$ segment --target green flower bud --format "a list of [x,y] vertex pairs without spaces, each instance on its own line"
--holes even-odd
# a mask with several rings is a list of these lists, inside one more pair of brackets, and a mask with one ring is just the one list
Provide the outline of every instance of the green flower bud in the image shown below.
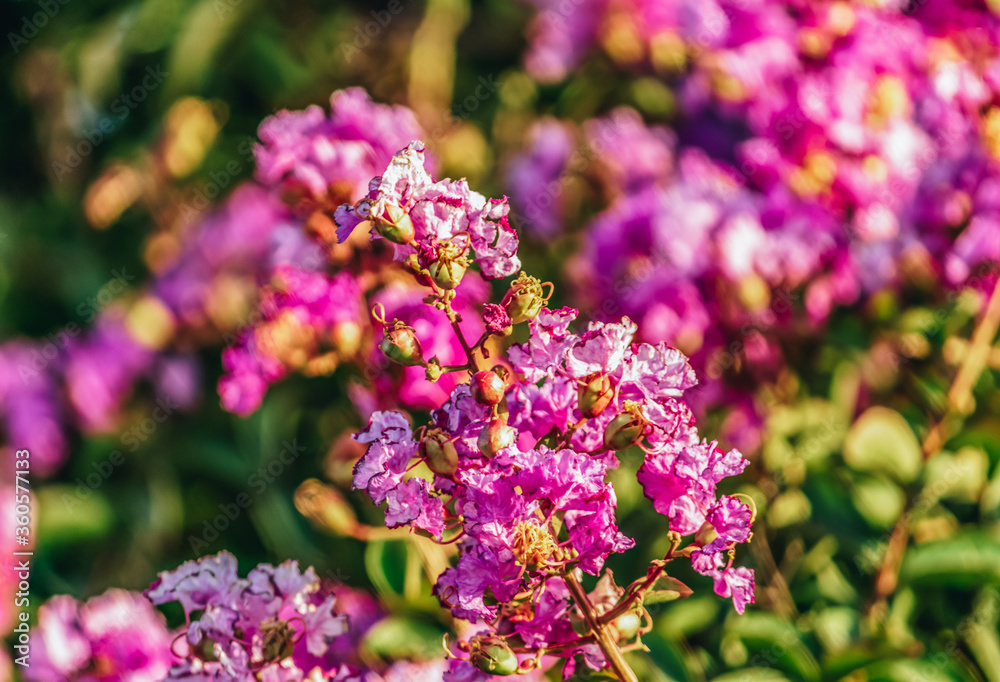
[[480,404],[489,406],[496,405],[504,398],[506,385],[502,378],[495,372],[491,370],[486,370],[475,373],[470,382],[470,392],[473,398]]
[[610,404],[614,396],[614,387],[610,377],[605,374],[597,374],[589,376],[586,384],[580,386],[578,393],[578,404],[581,414],[587,418],[596,417],[603,413]]
[[426,379],[431,382],[436,382],[441,376],[443,372],[439,361],[435,356],[428,361],[426,366],[425,375]]
[[535,318],[546,304],[551,294],[551,289],[549,296],[544,296],[544,285],[536,278],[529,276],[521,271],[500,303],[514,324],[520,323]]
[[386,357],[399,364],[406,366],[426,366],[422,354],[422,348],[413,328],[406,325],[397,319],[392,325],[384,326],[384,336],[379,345],[380,349]]
[[458,454],[454,444],[447,434],[439,429],[431,429],[426,434],[420,444],[421,451],[427,462],[428,467],[435,473],[444,476],[451,476],[457,471],[458,463]]
[[504,676],[516,674],[518,668],[518,661],[516,656],[505,642],[499,639],[484,640],[480,642],[473,641],[470,659],[473,665],[481,671],[493,675]]
[[447,290],[455,289],[461,281],[470,263],[466,255],[469,249],[469,237],[467,233],[461,233],[446,241],[439,243],[434,247],[435,258],[427,266],[427,273],[436,285],[441,288]]
[[648,422],[642,414],[639,404],[626,401],[623,411],[614,417],[607,426],[603,436],[604,445],[609,449],[615,451],[624,449],[637,443],[644,435]]
[[499,419],[492,419],[480,432],[477,444],[482,454],[489,458],[493,457],[501,450],[515,444],[518,438],[518,431]]
[[695,539],[695,543],[699,546],[703,547],[713,541],[718,535],[717,531],[713,525],[706,520],[696,533]]
[[404,245],[412,243],[415,238],[415,229],[408,213],[395,203],[386,203],[382,214],[377,216],[373,214],[370,218],[376,231],[383,237],[394,243]]

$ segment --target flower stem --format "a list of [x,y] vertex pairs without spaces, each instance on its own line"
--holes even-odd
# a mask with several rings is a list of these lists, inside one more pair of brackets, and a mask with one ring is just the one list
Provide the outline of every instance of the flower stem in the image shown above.
[[[1000,280],[997,281],[984,313],[974,332],[966,355],[954,379],[948,394],[948,404],[945,414],[936,422],[923,440],[922,449],[925,462],[937,454],[954,432],[955,427],[974,407],[972,389],[986,365],[992,343],[1000,327]],[[909,524],[913,516],[914,499],[910,498],[903,513],[897,521],[890,537],[884,558],[876,576],[874,598],[868,610],[869,617],[881,617],[886,611],[888,598],[895,590],[909,538]]]
[[567,571],[562,578],[569,589],[574,600],[579,607],[609,666],[621,682],[638,682],[638,678],[625,660],[624,655],[617,643],[613,640],[604,624],[599,620],[587,595],[582,586],[572,571]]
[[469,361],[470,371],[475,372],[479,370],[479,366],[477,358],[464,336],[460,327],[457,315],[451,306],[450,300],[445,299],[444,304],[444,310],[467,357]]

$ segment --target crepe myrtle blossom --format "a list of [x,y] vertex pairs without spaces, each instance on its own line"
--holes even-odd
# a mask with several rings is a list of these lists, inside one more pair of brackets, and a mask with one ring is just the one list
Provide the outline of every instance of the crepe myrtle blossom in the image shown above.
[[112,589],[83,603],[63,594],[52,598],[39,608],[37,633],[32,636],[30,665],[22,669],[23,678],[29,682],[49,682],[53,680],[77,680],[81,682],[96,682],[100,680],[127,680],[131,682],[158,682],[166,677],[171,666],[182,661],[171,651],[171,643],[175,635],[168,630],[165,619],[142,595],[119,589]]
[[372,179],[367,197],[355,205],[343,204],[335,213],[338,239],[343,242],[360,223],[368,221],[372,226],[372,235],[382,237],[393,243],[397,260],[418,261],[428,277],[439,287],[450,290],[458,286],[469,263],[470,248],[483,275],[490,279],[506,277],[518,271],[521,263],[516,255],[519,240],[507,220],[509,209],[506,199],[489,199],[470,189],[466,181],[434,180],[425,167],[425,148],[422,142],[414,141],[396,154],[382,175]]
[[[526,71],[540,82],[563,81],[592,53],[600,52],[633,76],[654,73],[671,84],[674,130],[644,123],[637,112],[620,108],[579,125],[590,152],[580,155],[589,165],[573,170],[598,181],[607,204],[584,227],[582,257],[567,259],[566,275],[580,283],[579,307],[629,315],[638,325],[641,340],[677,345],[713,386],[702,392],[706,408],[729,408],[754,394],[747,388],[773,383],[786,363],[780,338],[816,337],[839,308],[858,308],[876,296],[907,297],[913,289],[926,291],[994,284],[1000,255],[1000,98],[1000,62],[995,47],[1000,18],[988,2],[830,2],[715,0],[525,0],[537,10],[527,32]],[[543,144],[533,141],[524,157],[539,163],[514,162],[510,188],[518,212],[559,172],[564,159],[554,134]],[[745,444],[760,440],[761,413],[748,413]],[[570,123],[543,117],[533,127],[555,130]],[[762,317],[776,334],[752,335]],[[558,215],[568,225],[581,216]],[[552,212],[566,207],[551,201]]]
[[313,105],[301,111],[281,111],[261,123],[258,133],[261,143],[255,146],[256,177],[265,186],[277,189],[298,212],[314,210],[331,210],[344,201],[355,201],[366,193],[369,179],[384,168],[396,150],[422,133],[413,112],[406,107],[375,104],[362,88],[350,88],[334,92],[330,100],[330,113],[326,114],[321,107]]
[[344,358],[352,358],[359,349],[364,324],[361,291],[355,277],[347,271],[332,275],[287,264],[275,268],[270,283],[263,289],[259,306],[262,320],[241,334],[236,344],[223,351],[223,366],[227,373],[219,380],[219,391],[224,409],[245,416],[259,407],[269,385],[282,379],[294,370],[311,375],[330,374]]
[[319,674],[324,679],[348,679],[346,670],[328,652],[332,640],[347,631],[347,618],[334,612],[335,596],[323,589],[312,567],[302,572],[295,561],[287,561],[277,566],[262,564],[252,569],[245,579],[238,576],[236,559],[227,552],[184,563],[176,569],[162,573],[144,594],[154,605],[178,601],[185,612],[186,627],[174,646],[184,660],[171,667],[166,680],[197,680],[212,679],[242,681],[266,680],[283,681],[313,679]]
[[[396,156],[385,174],[373,180],[369,200],[338,210],[338,222],[345,233],[366,220],[373,234],[391,241],[400,260],[426,292],[420,303],[438,315],[433,323],[455,335],[460,357],[428,357],[427,343],[439,331],[385,315],[385,306],[372,311],[383,328],[382,354],[434,383],[451,374],[461,377],[427,423],[416,427],[399,411],[377,410],[354,439],[368,448],[355,467],[353,485],[384,507],[387,527],[405,527],[458,548],[458,561],[439,576],[433,592],[455,617],[475,623],[476,634],[451,646],[445,680],[487,680],[492,676],[534,672],[551,664],[551,656],[565,658],[564,674],[571,674],[579,663],[595,670],[609,669],[621,680],[637,679],[622,656],[623,647],[639,646],[650,625],[642,600],[660,585],[670,561],[697,557],[696,570],[713,579],[717,594],[731,598],[740,613],[753,601],[752,570],[733,566],[736,546],[750,540],[754,513],[745,496],[719,495],[718,485],[747,466],[741,454],[701,440],[683,394],[697,382],[686,356],[668,345],[636,342],[637,325],[627,318],[614,322],[594,322],[576,332],[577,309],[548,309],[552,287],[518,270],[515,236],[505,243],[502,220],[484,241],[480,220],[488,203],[461,183],[434,183],[423,169],[421,143],[414,142]],[[625,589],[603,567],[608,556],[630,550],[635,542],[619,530],[615,515],[617,499],[607,471],[619,466],[618,453],[629,448],[643,456],[638,480],[656,510],[665,515],[671,550]],[[454,304],[474,263],[488,279],[518,273],[501,300],[458,313]],[[504,343],[515,325],[528,323],[528,341],[511,347]],[[588,594],[579,580],[584,573],[601,577],[596,590]]]

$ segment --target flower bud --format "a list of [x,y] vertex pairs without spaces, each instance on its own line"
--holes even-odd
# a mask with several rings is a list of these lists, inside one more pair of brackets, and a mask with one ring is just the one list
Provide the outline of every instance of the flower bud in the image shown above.
[[491,303],[487,303],[484,307],[484,322],[487,330],[491,335],[508,336],[513,332],[513,328],[511,320],[503,306]]
[[458,260],[452,260],[438,259],[430,264],[428,271],[435,284],[442,289],[448,290],[455,289],[461,281],[467,269],[467,265]]
[[518,669],[518,661],[516,656],[505,642],[500,639],[485,639],[478,642],[474,640],[470,654],[470,661],[476,668],[485,673],[500,676],[514,675]]
[[305,480],[296,490],[293,498],[296,509],[318,527],[341,536],[351,536],[357,532],[358,521],[350,504],[337,489],[313,478]]
[[435,356],[427,362],[425,373],[425,378],[431,382],[436,382],[441,376],[443,372],[439,361]]
[[454,444],[445,432],[439,429],[431,429],[425,435],[420,444],[421,453],[426,459],[428,467],[435,473],[444,476],[451,476],[456,472],[458,465],[458,454]]
[[499,419],[492,419],[480,432],[477,443],[479,449],[486,457],[491,458],[504,448],[514,445],[518,438],[518,431]]
[[488,406],[497,405],[504,398],[506,385],[503,380],[495,371],[489,370],[485,370],[475,373],[470,382],[470,392],[472,396],[478,403]]
[[604,444],[608,449],[616,451],[624,449],[637,443],[643,436],[648,423],[642,413],[639,405],[627,401],[623,411],[614,417],[605,430],[603,437]]
[[698,530],[695,537],[695,543],[702,548],[712,542],[718,535],[717,531],[713,525],[708,521],[706,520]]
[[617,617],[612,623],[612,625],[618,634],[617,640],[631,640],[637,633],[641,625],[641,620],[640,615],[633,611],[629,611]]
[[378,346],[384,355],[396,363],[406,366],[425,366],[422,354],[422,348],[413,328],[406,325],[397,319],[391,326],[386,326],[384,330],[384,337]]
[[375,229],[381,236],[394,243],[404,245],[412,243],[415,238],[415,229],[408,213],[395,203],[389,202],[385,204],[381,215],[374,215],[370,217]]
[[535,318],[547,303],[548,297],[544,296],[543,286],[538,279],[527,275],[522,271],[503,298],[501,304],[514,325]]
[[587,383],[579,388],[578,395],[578,406],[582,415],[587,418],[597,417],[604,412],[614,397],[614,388],[610,377],[605,374],[595,374],[587,378]]

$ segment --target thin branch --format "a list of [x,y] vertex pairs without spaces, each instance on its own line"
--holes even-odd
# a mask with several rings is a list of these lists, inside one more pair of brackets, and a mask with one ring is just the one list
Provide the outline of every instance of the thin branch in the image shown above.
[[[988,361],[992,344],[1000,325],[1000,280],[998,280],[990,297],[985,313],[976,327],[966,354],[949,391],[947,412],[932,427],[922,442],[922,450],[925,461],[935,456],[942,448],[963,416],[969,414],[973,408],[972,390]],[[869,617],[884,612],[887,607],[887,599],[894,591],[898,583],[898,576],[909,540],[909,525],[915,500],[911,497],[907,502],[905,510],[894,526],[886,552],[876,578],[873,601],[868,611]]]
[[574,600],[579,607],[609,666],[621,682],[638,682],[638,678],[625,660],[622,652],[617,643],[613,640],[604,624],[600,622],[587,595],[579,581],[571,571],[567,571],[562,578],[569,589]]

